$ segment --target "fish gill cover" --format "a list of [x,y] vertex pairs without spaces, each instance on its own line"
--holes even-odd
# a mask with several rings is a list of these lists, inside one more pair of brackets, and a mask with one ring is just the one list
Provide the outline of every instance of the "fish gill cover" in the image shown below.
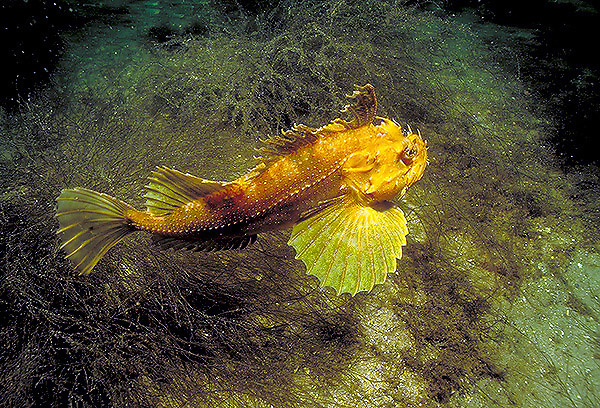
[[[95,24],[82,31],[63,33],[70,45],[50,84],[25,101],[19,113],[1,113],[1,232],[0,335],[0,399],[5,406],[144,406],[233,407],[590,406],[598,406],[598,198],[597,168],[588,165],[561,171],[549,143],[555,129],[535,91],[524,82],[518,62],[527,60],[522,47],[536,42],[535,32],[501,27],[463,14],[452,16],[384,2],[309,2],[259,3],[248,9],[237,4],[182,3],[165,9],[151,3],[129,4],[129,16],[118,24]],[[136,193],[156,165],[167,165],[211,179],[231,179],[245,172],[261,140],[299,122],[317,126],[337,116],[350,86],[369,82],[377,87],[382,115],[417,127],[428,141],[430,162],[426,176],[408,191],[401,204],[409,223],[408,247],[386,283],[352,298],[321,291],[286,244],[290,231],[262,235],[254,246],[241,251],[201,254],[149,249],[145,237],[133,237],[109,253],[94,275],[78,277],[58,250],[53,217],[56,195],[66,186],[79,185],[103,191],[141,205],[144,199]]]

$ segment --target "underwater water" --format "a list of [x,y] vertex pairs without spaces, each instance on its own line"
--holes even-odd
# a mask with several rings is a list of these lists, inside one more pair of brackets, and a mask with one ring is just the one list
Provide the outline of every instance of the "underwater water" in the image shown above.
[[[0,345],[0,405],[8,407],[138,407],[600,407],[600,261],[598,231],[600,216],[598,156],[593,143],[599,117],[599,70],[584,40],[598,35],[598,8],[592,1],[535,1],[525,6],[515,1],[306,1],[107,1],[82,4],[74,1],[13,0],[0,5],[4,55],[10,62],[0,90]],[[380,115],[417,127],[428,142],[429,164],[423,177],[399,203],[408,220],[409,235],[396,271],[369,293],[336,296],[333,290],[321,289],[286,243],[291,231],[262,234],[247,250],[202,253],[161,250],[142,234],[129,237],[110,251],[89,276],[79,276],[57,247],[55,208],[60,189],[79,186],[104,191],[142,208],[144,184],[154,167],[163,165],[210,179],[231,181],[253,167],[260,141],[300,123],[319,127],[338,117],[354,84],[369,83],[377,89]]]

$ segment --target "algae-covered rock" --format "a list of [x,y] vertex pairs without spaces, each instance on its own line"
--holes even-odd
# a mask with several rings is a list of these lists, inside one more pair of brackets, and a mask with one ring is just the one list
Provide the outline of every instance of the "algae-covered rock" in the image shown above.
[[[0,253],[2,257],[0,292],[0,398],[5,406],[352,407],[598,406],[599,399],[597,166],[562,167],[550,145],[556,119],[544,109],[545,102],[525,80],[523,50],[535,46],[535,32],[503,27],[463,14],[446,14],[440,9],[426,11],[409,5],[417,2],[285,2],[258,2],[250,9],[231,2],[216,8],[204,2],[148,7],[124,6],[109,26],[98,20],[84,31],[65,33],[65,53],[51,80],[17,110],[2,114],[1,151]],[[154,166],[165,165],[210,179],[232,179],[245,173],[263,139],[301,123],[316,127],[336,117],[352,84],[372,83],[378,91],[380,115],[408,124],[427,139],[429,163],[424,177],[399,202],[408,222],[408,244],[387,282],[355,297],[322,290],[286,244],[291,231],[265,234],[253,246],[236,252],[194,253],[159,250],[143,237],[132,237],[107,255],[94,276],[78,277],[63,257],[55,238],[54,203],[61,188],[77,185],[108,192],[141,206],[143,199],[138,193]]]

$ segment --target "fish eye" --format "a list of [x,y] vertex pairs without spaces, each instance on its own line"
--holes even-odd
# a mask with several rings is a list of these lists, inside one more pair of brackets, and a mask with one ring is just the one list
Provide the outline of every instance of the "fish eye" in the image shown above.
[[402,161],[406,164],[410,164],[418,152],[417,148],[413,146],[408,148],[404,150],[400,157]]

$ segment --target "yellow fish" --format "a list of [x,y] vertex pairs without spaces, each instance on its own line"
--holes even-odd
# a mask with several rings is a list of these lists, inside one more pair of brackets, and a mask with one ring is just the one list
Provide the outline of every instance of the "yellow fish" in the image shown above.
[[211,181],[164,167],[158,167],[151,175],[146,194],[146,211],[139,211],[123,201],[105,194],[81,188],[63,190],[58,198],[57,216],[62,247],[80,273],[87,274],[110,248],[132,232],[147,230],[162,247],[182,248],[207,251],[243,248],[255,241],[257,233],[293,227],[289,244],[296,249],[296,258],[303,260],[309,273],[318,277],[322,286],[332,286],[338,293],[368,291],[376,284],[384,282],[388,272],[394,272],[408,232],[404,215],[390,200],[403,195],[410,186],[421,178],[427,163],[426,141],[409,129],[405,131],[394,121],[376,116],[377,103],[374,87],[369,84],[356,89],[350,97],[354,103],[344,108],[352,114],[352,120],[337,119],[318,129],[299,124],[280,136],[267,140],[259,165],[237,180],[230,182]]

